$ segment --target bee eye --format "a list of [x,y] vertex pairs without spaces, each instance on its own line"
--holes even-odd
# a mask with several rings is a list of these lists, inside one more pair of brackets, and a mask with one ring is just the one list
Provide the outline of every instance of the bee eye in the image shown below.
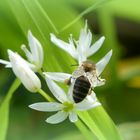
[[90,67],[85,67],[84,70],[85,72],[89,72],[90,71]]

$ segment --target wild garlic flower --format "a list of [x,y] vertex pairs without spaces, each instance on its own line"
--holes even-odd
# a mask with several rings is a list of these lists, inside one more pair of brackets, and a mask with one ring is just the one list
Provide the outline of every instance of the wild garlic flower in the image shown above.
[[48,123],[55,124],[59,123],[63,121],[68,117],[71,122],[76,122],[78,119],[77,115],[77,111],[83,111],[91,109],[101,105],[97,100],[96,96],[95,96],[94,92],[86,98],[81,102],[76,104],[77,103],[74,103],[72,96],[73,87],[73,83],[70,87],[68,91],[68,94],[65,93],[63,89],[62,89],[52,80],[46,77],[46,81],[49,88],[52,93],[58,101],[59,102],[43,102],[35,103],[31,105],[28,106],[33,109],[40,111],[49,112],[59,111],[57,113],[53,115],[46,119],[47,124]]
[[78,61],[79,65],[80,64],[84,61],[86,61],[88,57],[92,55],[98,51],[102,45],[105,39],[104,35],[103,37],[102,37],[93,44],[91,46],[92,38],[92,34],[88,28],[87,27],[87,23],[86,21],[85,27],[82,29],[81,30],[80,35],[78,41],[75,41],[75,39],[73,39],[72,35],[70,36],[69,41],[68,43],[63,41],[59,39],[53,34],[51,34],[51,40],[54,44],[68,53],[74,58]]
[[[95,64],[96,68],[96,72],[92,79],[93,79],[92,86],[93,87],[95,87],[103,85],[105,83],[105,79],[101,79],[100,76],[100,75],[103,71],[108,63],[112,55],[112,49],[111,51],[104,56],[104,57]],[[53,80],[60,82],[64,82],[65,80],[70,78],[71,77],[73,78],[74,73],[77,71],[78,71],[79,68],[81,68],[81,64],[76,71],[75,70],[72,74],[57,72],[44,72],[45,76],[46,77],[47,77]],[[88,73],[83,71],[83,76],[88,77]]]
[[[44,58],[43,49],[39,41],[32,35],[31,31],[28,31],[28,39],[29,45],[31,52],[27,49],[25,45],[22,45],[21,47],[22,49],[25,53],[29,61],[29,62],[25,60],[24,60],[34,72],[36,72],[40,69],[42,68],[43,60]],[[12,67],[11,62],[4,60],[0,59],[0,63],[5,65],[6,68],[10,68]]]
[[5,66],[10,67],[11,67],[15,75],[20,79],[22,83],[25,87],[26,88],[31,92],[37,92],[37,90],[41,88],[41,83],[39,79],[36,75],[30,68],[26,61],[19,55],[10,50],[8,50],[8,53],[10,62],[5,62],[8,64]]
[[34,65],[34,70],[36,70],[36,71],[42,68],[42,66],[44,58],[43,48],[39,41],[35,38],[31,32],[32,31],[28,31],[28,39],[30,50],[30,51],[27,49],[25,45],[22,45],[21,47],[23,51],[24,51],[26,55],[28,60],[29,60],[30,63]]

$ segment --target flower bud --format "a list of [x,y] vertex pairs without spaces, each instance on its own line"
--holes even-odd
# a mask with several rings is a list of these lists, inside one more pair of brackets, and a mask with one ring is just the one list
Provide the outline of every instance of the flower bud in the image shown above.
[[29,46],[30,50],[27,49],[25,45],[22,45],[21,47],[22,49],[25,53],[30,63],[35,65],[35,67],[36,71],[42,68],[44,58],[43,49],[42,45],[41,44],[37,39],[38,38],[35,38],[31,32],[32,31],[28,31],[28,38]]
[[35,73],[31,70],[29,66],[23,58],[19,55],[10,50],[8,50],[9,59],[11,63],[12,67],[12,69],[15,75],[20,79],[22,83],[25,87],[26,88],[31,92],[37,92],[37,90],[41,88],[41,84],[40,80]]

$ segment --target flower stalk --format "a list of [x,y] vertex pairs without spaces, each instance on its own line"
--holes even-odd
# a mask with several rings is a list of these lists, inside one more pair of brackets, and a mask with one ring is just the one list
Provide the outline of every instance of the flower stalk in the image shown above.
[[49,96],[46,92],[41,89],[38,89],[38,93],[48,101],[50,102],[54,102],[55,100]]
[[89,130],[81,120],[77,120],[79,121],[75,122],[76,127],[78,128],[81,133],[82,133],[86,140],[91,140],[96,139],[96,136],[95,135],[90,132],[92,131],[89,131]]

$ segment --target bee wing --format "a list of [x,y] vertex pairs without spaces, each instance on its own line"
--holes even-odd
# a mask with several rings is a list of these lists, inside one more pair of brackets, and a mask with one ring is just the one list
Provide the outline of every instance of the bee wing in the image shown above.
[[85,72],[82,67],[78,67],[72,74],[72,75],[73,78],[77,78],[85,74]]
[[94,87],[92,88],[99,86],[101,86],[105,84],[105,80],[100,78],[100,76],[99,78],[95,72],[90,73],[88,72],[87,71],[86,76],[88,79],[91,85],[91,87]]
[[91,85],[91,87],[95,87],[95,82],[96,80],[94,75],[88,72],[87,71],[86,76],[89,81]]

